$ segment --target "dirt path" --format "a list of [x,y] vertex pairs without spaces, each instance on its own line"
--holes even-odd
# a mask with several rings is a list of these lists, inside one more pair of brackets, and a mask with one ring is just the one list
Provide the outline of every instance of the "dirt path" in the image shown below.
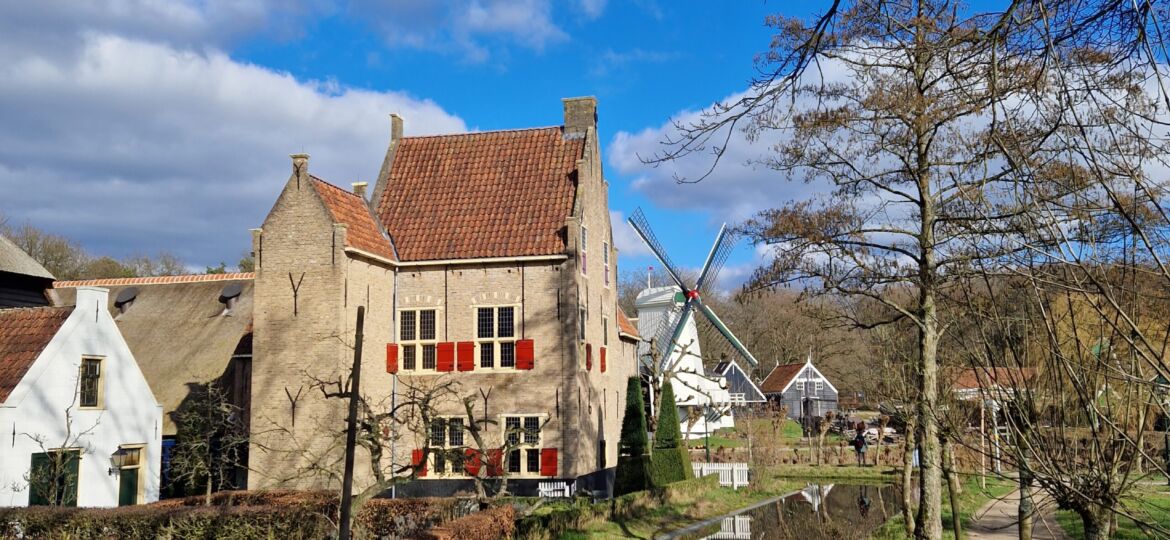
[[[1017,520],[1019,492],[1015,491],[1001,499],[991,501],[976,512],[974,522],[967,532],[966,538],[974,540],[1014,540],[1020,538]],[[1068,537],[1058,525],[1053,514],[1054,505],[1041,493],[1036,493],[1036,504],[1040,509],[1034,520],[1033,540],[1068,540]]]

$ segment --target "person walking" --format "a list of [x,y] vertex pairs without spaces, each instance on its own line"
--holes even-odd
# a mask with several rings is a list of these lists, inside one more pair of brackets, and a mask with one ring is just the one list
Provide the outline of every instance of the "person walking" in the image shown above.
[[865,436],[864,425],[859,423],[859,429],[856,430],[856,434],[852,442],[856,455],[859,468],[866,465],[865,456],[868,444]]

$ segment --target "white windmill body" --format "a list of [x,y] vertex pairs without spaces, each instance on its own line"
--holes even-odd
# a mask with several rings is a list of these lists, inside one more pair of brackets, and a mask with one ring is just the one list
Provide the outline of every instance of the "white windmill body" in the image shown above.
[[[705,374],[704,365],[694,318],[689,318],[686,322],[668,361],[675,373],[670,379],[679,411],[680,429],[684,437],[694,439],[721,428],[734,426],[729,394],[723,376]],[[643,290],[635,300],[639,333],[643,335],[652,335],[677,320],[678,313],[684,303],[677,287],[657,287]],[[692,407],[701,407],[708,412],[692,425],[687,418],[687,410]],[[649,354],[649,344],[644,342],[641,346],[640,355]]]

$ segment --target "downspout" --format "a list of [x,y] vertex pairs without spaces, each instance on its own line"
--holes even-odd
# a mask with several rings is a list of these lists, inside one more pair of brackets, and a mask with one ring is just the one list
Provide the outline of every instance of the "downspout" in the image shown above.
[[[399,269],[396,266],[393,270],[393,285],[392,300],[391,323],[391,342],[397,344],[399,340],[399,331],[396,318],[397,314],[398,278]],[[396,410],[396,395],[398,376],[396,372],[392,376],[392,396],[391,411]],[[397,437],[391,437],[391,466],[394,467],[396,462],[396,443]],[[396,483],[391,485],[391,499],[396,498]]]

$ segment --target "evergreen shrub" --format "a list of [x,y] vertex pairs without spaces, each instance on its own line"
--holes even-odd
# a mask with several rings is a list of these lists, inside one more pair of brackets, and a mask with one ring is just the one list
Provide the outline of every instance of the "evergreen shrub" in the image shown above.
[[683,444],[677,406],[672,385],[668,379],[662,386],[659,415],[653,451],[650,462],[650,478],[653,486],[660,487],[693,477],[693,473],[688,452]]
[[621,438],[619,444],[619,456],[615,479],[614,496],[645,490],[650,487],[648,445],[647,427],[639,377],[632,377],[628,379],[626,395],[626,405],[622,421]]

